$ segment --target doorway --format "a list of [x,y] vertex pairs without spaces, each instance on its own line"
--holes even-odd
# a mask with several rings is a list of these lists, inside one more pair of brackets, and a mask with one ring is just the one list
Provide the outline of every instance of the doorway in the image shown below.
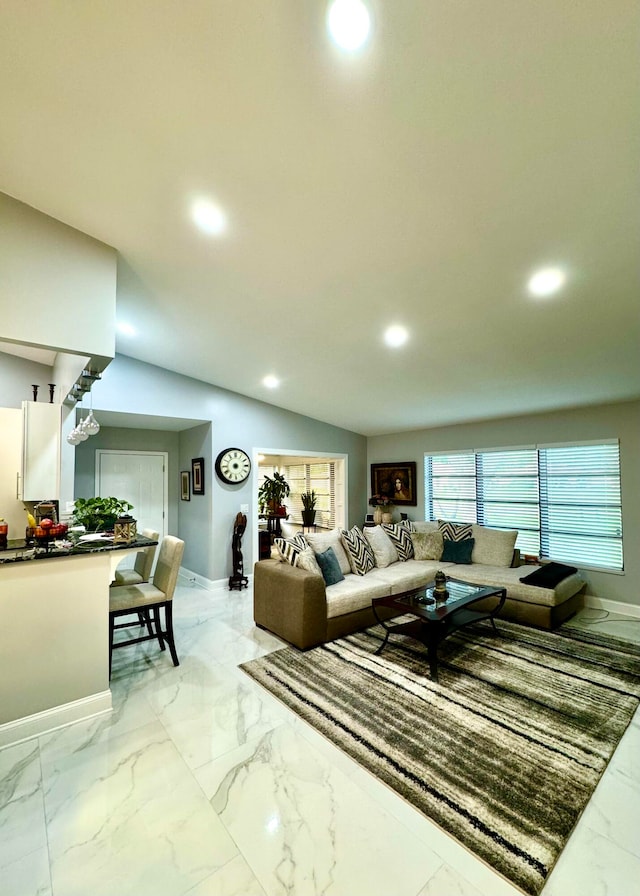
[[278,526],[287,537],[303,530],[301,492],[315,490],[317,498],[316,527],[320,529],[343,528],[347,523],[347,454],[341,454],[291,450],[255,449],[253,462],[254,478],[254,517],[256,521],[254,532],[254,561],[265,558],[271,554],[272,534],[264,517],[259,515],[258,489],[265,475],[272,476],[276,470],[284,476],[291,489],[289,496],[285,498],[287,513]]

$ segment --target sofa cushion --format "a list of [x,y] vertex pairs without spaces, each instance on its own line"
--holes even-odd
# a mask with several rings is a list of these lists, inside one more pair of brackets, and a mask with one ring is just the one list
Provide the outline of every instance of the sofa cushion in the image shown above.
[[389,583],[383,575],[388,571],[374,569],[365,576],[358,576],[354,574],[347,574],[342,581],[326,588],[327,618],[331,618],[371,607],[372,598],[388,595],[390,591]]
[[458,571],[454,565],[447,570],[447,574],[464,581],[483,586],[503,587],[507,589],[508,599],[549,607],[558,606],[578,592],[584,587],[585,581],[577,573],[566,578],[559,582],[555,588],[544,588],[521,582],[520,577],[524,568],[489,567],[482,564],[473,564],[469,566],[460,567]]
[[307,547],[298,554],[296,566],[300,568],[313,573],[322,577],[322,571],[317,561],[315,553],[311,547]]
[[348,556],[352,572],[357,575],[364,576],[374,568],[375,564],[374,554],[368,541],[363,534],[359,527],[355,526],[350,530],[342,530],[342,542]]
[[406,561],[413,558],[414,555],[411,535],[405,525],[398,524],[382,524],[382,528],[388,535],[395,547],[400,561]]
[[341,569],[333,548],[329,547],[326,551],[315,555],[326,585],[333,585],[343,580],[344,576]]
[[548,588],[554,588],[567,577],[577,573],[577,568],[554,562],[551,562],[543,565],[529,574],[519,579],[522,583]]
[[381,568],[387,567],[398,560],[397,550],[388,535],[381,526],[365,527],[364,534],[373,552],[376,567]]
[[286,562],[296,567],[299,553],[308,547],[307,543],[303,535],[298,534],[290,538],[284,538],[278,537],[274,539],[274,544],[277,550],[279,557],[282,561]]
[[448,521],[438,520],[438,527],[444,538],[453,541],[461,541],[472,537],[472,524],[460,524]]
[[328,547],[332,547],[340,565],[341,570],[343,574],[347,574],[351,572],[351,567],[348,558],[341,541],[341,528],[336,528],[328,532],[308,533],[305,537],[308,543],[312,547],[316,554],[324,552]]
[[436,531],[420,531],[412,532],[411,536],[414,552],[414,556],[416,560],[440,560],[442,556],[444,547],[443,537],[440,531],[436,527]]
[[472,554],[472,562],[493,566],[499,566],[510,567],[512,562],[515,544],[518,534],[517,530],[500,530],[478,525],[472,525],[472,536],[475,542]]
[[432,582],[436,571],[441,568],[448,570],[448,574],[454,574],[450,571],[456,568],[453,564],[443,564],[439,561],[420,561],[413,559],[404,562],[397,562],[379,573],[389,579],[389,593],[396,595],[413,589],[422,587]]
[[446,536],[444,539],[444,547],[441,560],[451,562],[458,564],[472,564],[471,558],[475,540],[472,538],[468,538],[458,541],[449,540]]

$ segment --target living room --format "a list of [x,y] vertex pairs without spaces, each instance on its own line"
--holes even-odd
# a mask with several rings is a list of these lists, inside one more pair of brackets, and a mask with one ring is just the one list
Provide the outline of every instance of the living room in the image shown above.
[[[258,555],[258,455],[313,454],[345,458],[345,524],[363,526],[375,463],[416,462],[416,504],[401,508],[412,519],[425,520],[424,456],[449,452],[608,442],[619,444],[624,570],[579,566],[586,583],[582,631],[635,640],[639,622],[640,365],[637,296],[637,102],[634,4],[459,5],[366,3],[374,22],[364,52],[338,50],[326,37],[327,3],[221,4],[54,5],[37,3],[10,3],[2,9],[0,189],[0,406],[16,418],[37,383],[42,404],[52,383],[62,416],[61,506],[96,491],[97,452],[153,452],[168,457],[165,531],[185,539],[183,573],[175,598],[179,668],[153,645],[118,652],[112,685],[114,712],[0,750],[0,779],[10,783],[0,806],[0,875],[8,895],[86,893],[214,894],[355,893],[406,896],[514,896],[522,888],[484,862],[237,669],[286,646],[253,624],[250,590],[228,592],[233,528],[238,511],[248,513],[242,545],[249,578]],[[635,715],[543,890],[544,896],[632,894],[640,877],[637,831],[639,724]],[[248,453],[253,467],[247,481],[233,486],[216,476],[215,460],[232,445]],[[24,525],[24,512],[3,455],[0,516],[11,513],[10,536]],[[74,448],[66,438],[91,407],[101,431]],[[87,360],[101,374],[81,402],[67,396]],[[529,285],[536,270],[562,274],[557,293],[533,296]],[[204,487],[184,500],[182,475],[203,458]],[[197,230],[191,202],[204,197],[216,215]],[[404,345],[384,342],[386,328],[403,326]]]

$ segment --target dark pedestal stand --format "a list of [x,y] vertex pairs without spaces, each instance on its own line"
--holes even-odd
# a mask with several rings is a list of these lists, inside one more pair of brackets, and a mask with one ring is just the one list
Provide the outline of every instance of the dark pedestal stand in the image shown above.
[[244,587],[248,587],[248,579],[243,572],[243,557],[241,549],[241,542],[242,536],[246,528],[246,514],[238,513],[235,521],[232,542],[233,568],[233,574],[229,579],[229,590],[240,590]]

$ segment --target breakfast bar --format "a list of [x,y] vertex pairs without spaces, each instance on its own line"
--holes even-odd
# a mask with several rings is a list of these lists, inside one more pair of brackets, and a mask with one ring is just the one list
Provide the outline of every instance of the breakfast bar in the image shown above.
[[82,542],[32,546],[23,541],[9,541],[6,549],[0,551],[0,747],[109,710],[112,706],[109,684],[109,650],[108,646],[109,588],[116,567],[128,553],[137,552],[156,542],[138,535],[134,540],[120,544],[104,538]]

